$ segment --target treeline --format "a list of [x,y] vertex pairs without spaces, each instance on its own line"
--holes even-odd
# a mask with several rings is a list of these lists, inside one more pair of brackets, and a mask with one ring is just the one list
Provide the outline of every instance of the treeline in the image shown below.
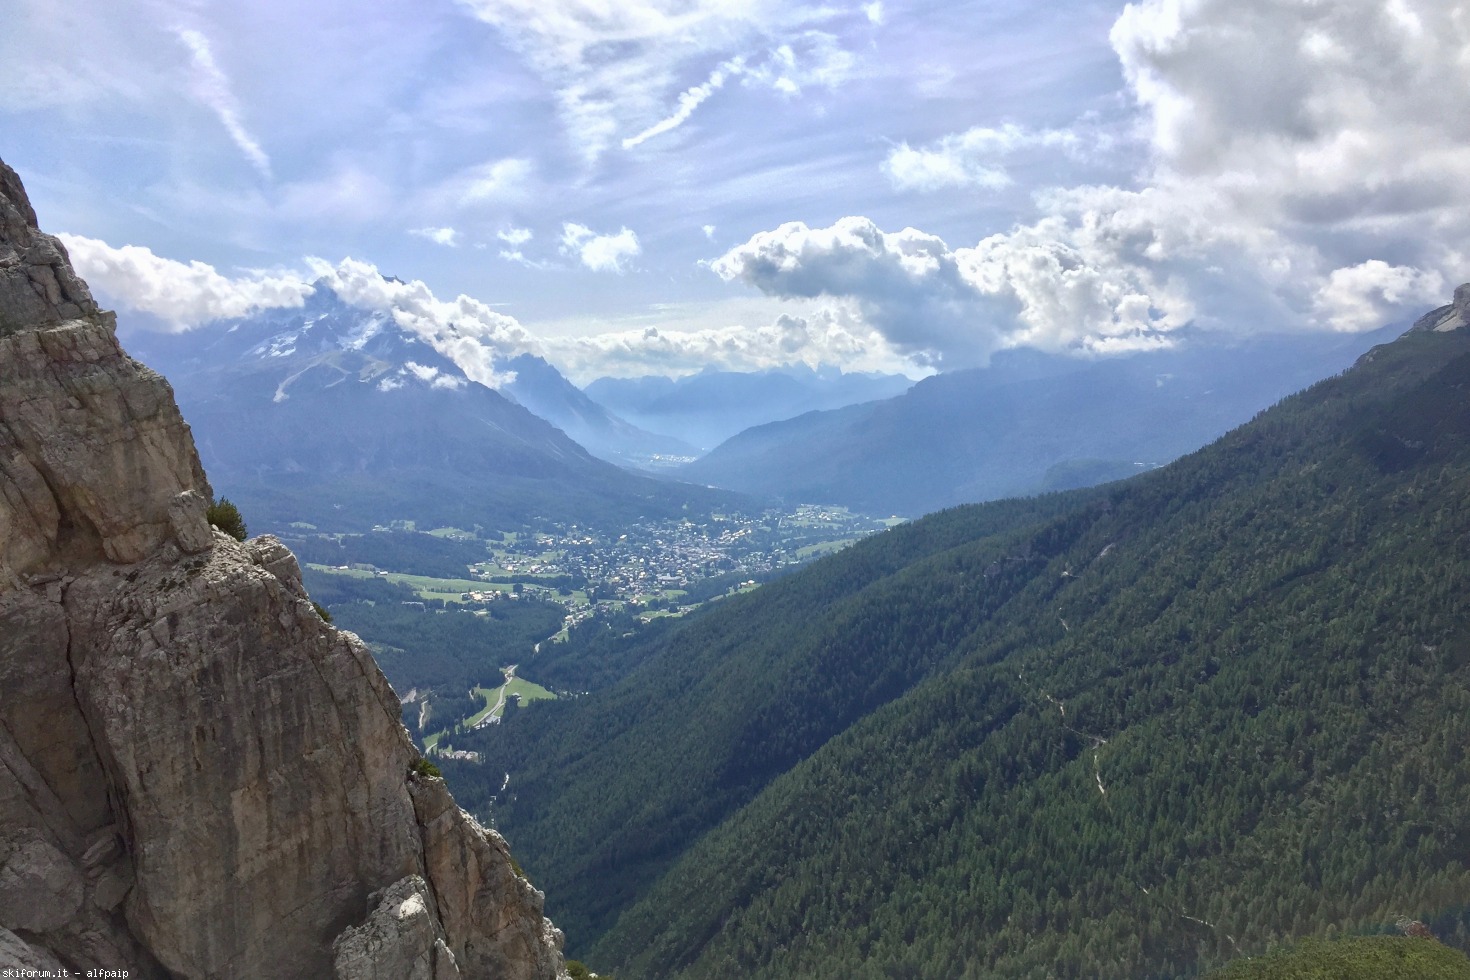
[[373,648],[375,659],[400,695],[414,689],[439,691],[445,697],[469,698],[466,692],[475,685],[501,683],[500,667],[529,657],[535,644],[560,630],[565,610],[555,603],[530,598],[498,603],[484,611],[472,612],[438,601],[423,602],[408,588],[376,579],[357,579],[307,570],[306,583],[314,599],[329,608],[338,627],[355,632]]
[[343,535],[335,539],[319,536],[287,537],[283,538],[301,562],[333,566],[363,564],[402,573],[443,578],[464,579],[468,574],[468,566],[488,559],[487,548],[483,542],[458,540],[416,532],[395,530]]
[[1294,397],[1207,449],[1121,486],[945,512],[877,537],[748,596],[735,597],[656,638],[626,680],[577,701],[541,706],[484,738],[492,772],[512,779],[494,814],[577,952],[622,974],[649,977],[1177,977],[1301,935],[1369,930],[1410,914],[1456,945],[1470,943],[1470,757],[1470,406],[1470,335],[1414,335],[1378,351],[1367,366]]
[[628,674],[657,650],[665,634],[676,625],[676,620],[665,617],[644,625],[634,613],[624,610],[601,612],[571,628],[565,642],[541,643],[539,651],[527,658],[520,673],[535,682],[556,691],[577,694],[605,688]]

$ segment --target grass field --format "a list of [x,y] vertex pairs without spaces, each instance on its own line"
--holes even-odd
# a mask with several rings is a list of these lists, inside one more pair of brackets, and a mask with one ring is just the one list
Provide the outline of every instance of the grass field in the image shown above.
[[513,585],[506,583],[491,583],[467,579],[448,579],[392,572],[382,575],[362,569],[343,569],[331,566],[309,563],[307,567],[323,573],[361,579],[382,578],[390,582],[410,586],[422,599],[442,599],[447,602],[459,603],[461,594],[470,591],[490,591],[511,592]]
[[795,554],[800,558],[805,559],[833,553],[847,547],[859,539],[855,537],[817,543],[799,548]]
[[518,695],[523,705],[536,700],[555,699],[556,695],[545,688],[532,682],[516,677],[500,688],[476,687],[474,693],[485,700],[485,709],[463,720],[464,728],[471,728],[479,724],[493,713],[497,716],[502,712],[493,712],[494,707],[500,700],[500,695],[503,688],[506,698]]

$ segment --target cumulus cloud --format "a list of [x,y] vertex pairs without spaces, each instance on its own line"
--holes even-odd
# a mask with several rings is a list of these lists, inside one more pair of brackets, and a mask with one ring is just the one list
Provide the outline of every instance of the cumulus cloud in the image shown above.
[[563,225],[562,248],[563,253],[577,257],[583,265],[594,271],[624,272],[632,259],[642,252],[635,232],[625,227],[615,234],[598,234],[584,225],[568,222]]
[[1402,266],[1392,266],[1380,260],[1370,260],[1355,266],[1333,270],[1326,284],[1318,290],[1317,305],[1328,322],[1336,329],[1349,332],[1373,328],[1385,322],[1393,311],[1410,304],[1431,305],[1446,295],[1446,285],[1441,275],[1434,271],[1427,272]]
[[319,259],[306,260],[314,280],[332,289],[344,301],[364,309],[388,312],[400,326],[422,337],[433,349],[456,364],[471,380],[495,389],[514,380],[514,372],[502,370],[501,363],[522,353],[539,353],[542,348],[534,336],[514,318],[498,312],[481,301],[463,294],[452,300],[440,300],[424,282],[416,280],[408,282],[385,278],[373,264],[348,258],[334,265]]
[[[472,380],[494,388],[514,379],[514,373],[501,370],[500,364],[522,353],[541,353],[541,343],[518,321],[467,295],[441,301],[424,282],[385,278],[373,264],[348,257],[335,265],[318,258],[305,259],[305,272],[246,273],[232,278],[199,261],[185,263],[161,257],[140,246],[114,247],[98,240],[72,235],[60,235],[79,273],[111,303],[157,317],[173,331],[187,330],[212,321],[247,316],[262,310],[300,307],[318,287],[327,287],[350,306],[390,314],[398,325],[422,338],[435,350],[452,361]],[[460,382],[435,374],[432,367],[413,365],[408,369],[422,381],[452,387]]]
[[99,240],[63,233],[58,236],[66,247],[79,274],[99,291],[121,306],[151,313],[177,332],[210,320],[244,316],[261,309],[301,306],[314,288],[296,274],[250,273],[232,278],[219,273],[214,267],[198,261],[181,262],[155,255],[149,248],[131,245],[115,248]]
[[461,236],[457,230],[451,227],[425,227],[416,229],[411,229],[409,233],[416,236],[437,244],[448,247],[456,247],[459,243]]
[[1078,137],[1068,130],[1031,130],[1012,124],[997,128],[975,127],[962,133],[946,135],[928,146],[915,148],[904,142],[889,153],[881,168],[895,188],[902,190],[935,191],[948,188],[975,187],[995,189],[1007,186],[1015,182],[1002,163],[1005,157],[1021,148],[1044,147],[1070,149],[1078,143]]
[[241,118],[241,109],[232,89],[231,82],[216,62],[209,40],[201,32],[191,29],[180,29],[176,32],[179,39],[191,52],[193,75],[193,91],[197,98],[214,112],[235,144],[258,171],[268,180],[271,176],[271,163],[257,139],[248,131]]
[[1028,235],[993,236],[972,248],[952,249],[938,237],[910,228],[889,234],[863,217],[848,217],[823,230],[795,222],[758,234],[710,264],[727,281],[742,281],[778,298],[834,296],[853,300],[865,321],[896,349],[919,364],[943,369],[983,363],[995,349],[1023,344],[1051,349],[1113,350],[1160,345],[1166,333],[1187,322],[1191,309],[1145,272],[1090,260],[1084,243],[1057,241],[1059,228],[1041,228]]
[[[922,363],[949,367],[979,362],[1006,345],[1098,352],[1169,344],[1180,326],[1363,330],[1422,308],[1463,277],[1470,238],[1470,117],[1460,110],[1470,96],[1463,51],[1470,50],[1470,19],[1429,0],[1348,0],[1332,4],[1283,4],[1268,0],[1145,0],[1126,6],[1110,35],[1136,106],[1147,158],[1135,184],[1054,188],[1035,192],[1036,217],[971,245],[952,245],[919,230],[886,231],[864,217],[849,217],[823,229],[793,222],[756,235],[710,265],[717,274],[779,298],[830,297],[848,301],[895,347]],[[916,148],[905,143],[890,152],[882,168],[896,188],[915,190],[1002,187],[1011,181],[1006,157],[1022,150],[1085,154],[1076,131],[973,128]]]
[[[1284,4],[1261,0],[1151,0],[1126,7],[1110,34],[1129,86],[1146,115],[1154,158],[1150,184],[1174,202],[1209,201],[1224,236],[1262,240],[1279,231],[1278,245],[1266,249],[1252,271],[1304,319],[1325,315],[1338,329],[1354,319],[1333,301],[1316,302],[1320,289],[1340,297],[1345,284],[1384,274],[1373,262],[1404,269],[1399,278],[1425,284],[1433,274],[1454,275],[1470,240],[1470,205],[1462,191],[1470,177],[1470,121],[1461,110],[1470,94],[1464,51],[1470,50],[1470,20],[1457,5],[1426,0],[1347,0],[1330,4]],[[1404,312],[1388,296],[1414,303],[1414,289],[1383,290],[1381,311]],[[1278,267],[1289,261],[1292,280],[1283,282]]]
[[760,370],[799,363],[815,368],[836,363],[848,369],[894,371],[907,365],[904,359],[858,317],[838,305],[802,316],[780,314],[769,324],[753,327],[735,325],[689,330],[646,328],[547,341],[551,356],[575,377],[590,378],[603,375],[637,376],[654,373],[675,376],[695,373],[713,365],[729,370]]

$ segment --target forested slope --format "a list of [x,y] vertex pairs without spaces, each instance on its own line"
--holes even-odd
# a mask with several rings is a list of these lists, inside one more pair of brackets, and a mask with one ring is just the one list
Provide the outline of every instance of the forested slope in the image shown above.
[[559,917],[599,936],[590,961],[628,976],[1177,976],[1283,937],[1378,926],[1406,913],[1464,941],[1470,810],[1470,404],[1470,335],[1413,333],[1197,453],[1153,474],[1097,492],[948,512],[872,541],[672,632],[620,689],[524,716],[496,749],[512,771],[512,794],[496,811]]

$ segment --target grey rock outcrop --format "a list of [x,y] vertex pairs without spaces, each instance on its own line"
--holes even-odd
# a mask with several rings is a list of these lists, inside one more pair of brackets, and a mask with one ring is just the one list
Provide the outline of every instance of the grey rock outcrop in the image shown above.
[[1420,317],[1409,330],[1413,331],[1426,331],[1445,332],[1463,327],[1470,322],[1470,283],[1465,283],[1456,288],[1452,303],[1434,310]]
[[542,896],[513,870],[504,842],[457,809],[441,781],[411,774],[416,752],[400,722],[397,699],[361,641],[324,623],[310,605],[295,558],[272,537],[241,543],[209,528],[204,512],[212,494],[167,382],[120,350],[111,314],[98,310],[56,241],[41,233],[14,172],[0,163],[0,885],[0,966],[126,969],[134,977],[498,977],[549,980],[563,974],[559,933],[542,917]]

